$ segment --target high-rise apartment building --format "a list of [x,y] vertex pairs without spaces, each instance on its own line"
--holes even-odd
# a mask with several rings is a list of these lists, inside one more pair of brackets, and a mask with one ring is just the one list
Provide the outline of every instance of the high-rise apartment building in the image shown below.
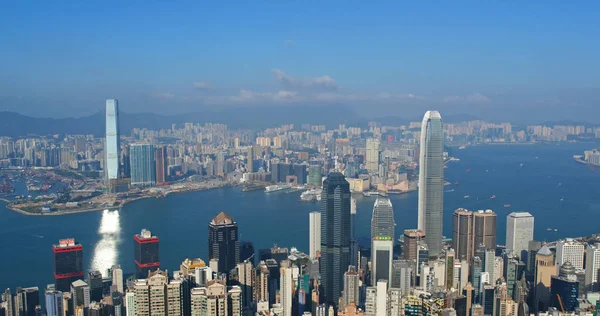
[[371,250],[372,252],[372,276],[371,283],[375,284],[380,280],[385,280],[391,283],[392,266],[395,231],[395,227],[392,203],[388,198],[377,198],[374,204],[372,216],[371,230],[372,244]]
[[59,240],[59,243],[52,246],[52,248],[54,255],[54,268],[55,290],[63,292],[70,292],[70,287],[72,282],[79,279],[83,279],[84,275],[83,268],[83,247],[73,239],[65,239]]
[[402,293],[402,295],[408,295],[411,286],[412,272],[412,263],[407,260],[394,260],[392,264],[392,275],[390,284],[392,288],[399,289]]
[[534,218],[529,212],[512,212],[507,217],[506,240],[506,251],[512,251],[517,257],[522,257],[522,252],[528,250],[529,241],[534,240]]
[[558,242],[556,246],[556,264],[561,267],[565,262],[570,262],[572,266],[576,269],[583,269],[584,264],[584,260],[585,248],[584,244],[575,240],[571,239],[565,239]]
[[106,115],[105,119],[106,127],[104,155],[105,155],[105,162],[104,167],[105,171],[105,175],[107,182],[110,186],[111,181],[116,181],[119,177],[119,169],[120,137],[119,120],[119,110],[118,101],[115,99],[108,99],[106,102]]
[[294,276],[299,274],[298,267],[292,265],[290,261],[285,260],[281,262],[280,275],[280,301],[282,306],[283,312],[283,316],[291,316],[293,311],[292,312],[292,307],[294,298],[293,296],[295,291],[294,286]]
[[22,288],[18,287],[14,299],[14,303],[13,308],[16,316],[36,316],[41,314],[40,303],[40,296],[38,287]]
[[379,165],[379,151],[380,143],[379,139],[373,138],[368,138],[366,142],[366,169],[370,172],[377,172]]
[[239,250],[240,246],[238,238],[238,225],[229,214],[222,212],[215,216],[208,226],[208,252],[209,259],[218,259],[218,272],[223,273],[228,273],[234,268],[240,260]]
[[120,293],[124,293],[123,278],[123,270],[122,270],[120,265],[113,265],[111,269],[112,285],[116,291]]
[[318,211],[314,211],[309,213],[309,254],[310,258],[316,258],[320,255],[321,239],[321,213]]
[[238,286],[234,286],[228,291],[224,283],[220,283],[218,280],[212,280],[205,287],[193,288],[191,291],[191,302],[192,306],[191,311],[191,316],[219,316],[223,315],[232,316],[242,316],[241,299],[241,290]]
[[182,297],[183,295],[182,284],[180,280],[174,280],[170,281],[166,272],[159,269],[149,273],[146,279],[138,279],[133,287],[135,301],[136,315],[167,315],[180,316],[183,314]]
[[321,260],[320,265],[321,283],[323,286],[323,294],[324,302],[332,306],[337,306],[341,292],[343,288],[343,274],[349,266],[350,260],[350,238],[351,222],[350,218],[351,208],[351,195],[348,182],[345,179],[344,175],[338,172],[331,172],[323,184],[321,203]]
[[429,256],[434,257],[439,256],[442,244],[443,218],[443,187],[444,183],[443,172],[443,136],[442,121],[440,113],[436,111],[428,111],[424,116],[421,127],[420,144],[418,199],[418,228],[426,234],[425,239],[429,249]]
[[91,301],[90,296],[90,288],[88,284],[82,280],[75,280],[71,285],[70,291],[72,296],[72,305],[74,308],[81,307],[85,308],[89,307]]
[[147,278],[149,272],[160,268],[159,243],[159,238],[152,235],[151,231],[143,229],[139,234],[134,235],[134,259],[136,275],[137,278],[142,279]]
[[165,183],[167,178],[167,173],[168,169],[167,162],[167,149],[164,145],[159,147],[155,148],[155,158],[154,156],[155,163],[155,167],[156,183],[158,184]]
[[154,186],[156,183],[156,172],[155,153],[154,146],[151,144],[138,143],[129,145],[131,177],[131,185],[144,187],[147,186]]
[[585,272],[586,275],[585,280],[585,284],[587,288],[592,290],[596,290],[598,286],[598,274],[600,271],[600,247],[598,247],[598,244],[588,245],[586,252],[585,259],[586,257]]
[[241,291],[241,295],[242,307],[244,311],[251,311],[252,309],[253,296],[255,276],[254,278],[254,270],[252,264],[249,262],[242,262],[237,264],[237,280],[239,284]]

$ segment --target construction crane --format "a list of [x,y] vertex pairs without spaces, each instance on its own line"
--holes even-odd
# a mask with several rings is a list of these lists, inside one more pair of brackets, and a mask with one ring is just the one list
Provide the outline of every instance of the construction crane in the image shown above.
[[562,313],[565,313],[565,309],[561,298],[559,294],[556,294],[556,296],[560,305],[560,306]]

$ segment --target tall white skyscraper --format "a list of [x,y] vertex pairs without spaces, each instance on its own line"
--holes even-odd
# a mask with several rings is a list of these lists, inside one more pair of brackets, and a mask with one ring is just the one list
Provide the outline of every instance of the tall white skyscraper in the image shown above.
[[320,252],[321,246],[321,213],[318,211],[314,211],[309,213],[309,252],[310,258],[316,258]]
[[579,242],[572,239],[565,239],[558,242],[556,246],[556,266],[562,266],[566,262],[570,262],[575,269],[583,269],[584,263],[584,258],[585,248],[584,244]]
[[366,144],[366,169],[370,172],[374,172],[378,171],[379,163],[379,151],[380,143],[379,139],[373,138],[368,138]]
[[106,99],[106,129],[104,153],[105,157],[105,174],[107,182],[118,179],[119,175],[119,163],[120,141],[119,118],[118,100],[114,99]]
[[425,241],[428,245],[430,257],[436,257],[440,254],[442,243],[443,217],[443,187],[444,183],[443,172],[443,138],[442,119],[439,111],[427,111],[422,121],[420,141],[419,178],[418,213],[418,228],[425,232]]
[[123,278],[123,272],[120,265],[113,265],[111,271],[112,269],[112,283],[118,293],[124,293]]
[[600,249],[597,244],[588,246],[586,250],[586,256],[585,272],[586,274],[585,283],[587,287],[594,285],[598,283],[598,275],[600,268]]
[[376,316],[387,316],[387,297],[388,299],[387,294],[388,282],[384,280],[380,281],[377,281],[377,289],[376,310]]
[[393,253],[395,229],[393,210],[392,204],[390,200],[386,198],[377,198],[374,204],[372,216],[371,235],[372,233],[372,266],[371,283],[374,284],[381,280],[385,280],[391,283]]
[[529,242],[534,239],[534,218],[529,212],[512,212],[507,217],[506,240],[506,251],[512,251],[517,256],[521,257],[523,251],[527,251]]
[[359,297],[360,277],[359,273],[356,271],[356,267],[352,266],[349,266],[348,271],[344,275],[344,305],[346,306],[352,303],[359,304]]
[[298,267],[292,266],[290,261],[285,260],[281,262],[280,275],[280,297],[281,303],[283,310],[283,316],[292,316],[292,308],[294,287],[294,275],[298,275]]

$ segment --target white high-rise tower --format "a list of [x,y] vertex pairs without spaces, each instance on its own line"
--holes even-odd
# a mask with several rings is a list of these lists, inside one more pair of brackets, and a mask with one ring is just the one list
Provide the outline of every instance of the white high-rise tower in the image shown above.
[[105,163],[104,167],[105,171],[105,176],[108,183],[112,180],[115,180],[119,178],[119,160],[120,142],[119,119],[118,100],[114,99],[106,99],[106,128],[104,152],[105,158]]
[[375,201],[372,216],[372,249],[372,284],[377,284],[378,281],[385,280],[391,283],[392,267],[393,251],[395,236],[395,227],[392,203],[388,198],[379,198]]
[[309,213],[309,254],[311,259],[317,258],[318,254],[320,253],[321,247],[321,213],[318,211],[314,211]]
[[440,253],[442,243],[443,217],[443,187],[444,183],[443,172],[443,138],[442,119],[439,111],[427,111],[423,119],[421,128],[420,145],[418,205],[418,228],[425,232],[425,241],[428,246],[430,257],[437,257]]

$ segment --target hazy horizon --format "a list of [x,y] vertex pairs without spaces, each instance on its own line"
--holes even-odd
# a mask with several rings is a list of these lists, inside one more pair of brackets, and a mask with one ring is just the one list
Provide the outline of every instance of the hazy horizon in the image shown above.
[[218,3],[149,3],[139,4],[114,2],[54,3],[11,2],[2,5],[0,27],[9,31],[0,34],[3,45],[0,56],[6,63],[0,76],[0,109],[37,117],[80,117],[102,111],[106,98],[119,98],[122,112],[134,113],[181,114],[210,109],[269,106],[294,107],[343,104],[365,119],[392,116],[410,119],[421,116],[428,109],[438,109],[443,115],[468,114],[488,120],[530,123],[564,119],[599,123],[600,107],[600,61],[596,56],[600,46],[600,25],[595,20],[600,4],[593,2],[494,3],[484,2],[437,3],[433,6],[419,3],[352,3],[332,1],[291,3],[236,3],[234,7]]

